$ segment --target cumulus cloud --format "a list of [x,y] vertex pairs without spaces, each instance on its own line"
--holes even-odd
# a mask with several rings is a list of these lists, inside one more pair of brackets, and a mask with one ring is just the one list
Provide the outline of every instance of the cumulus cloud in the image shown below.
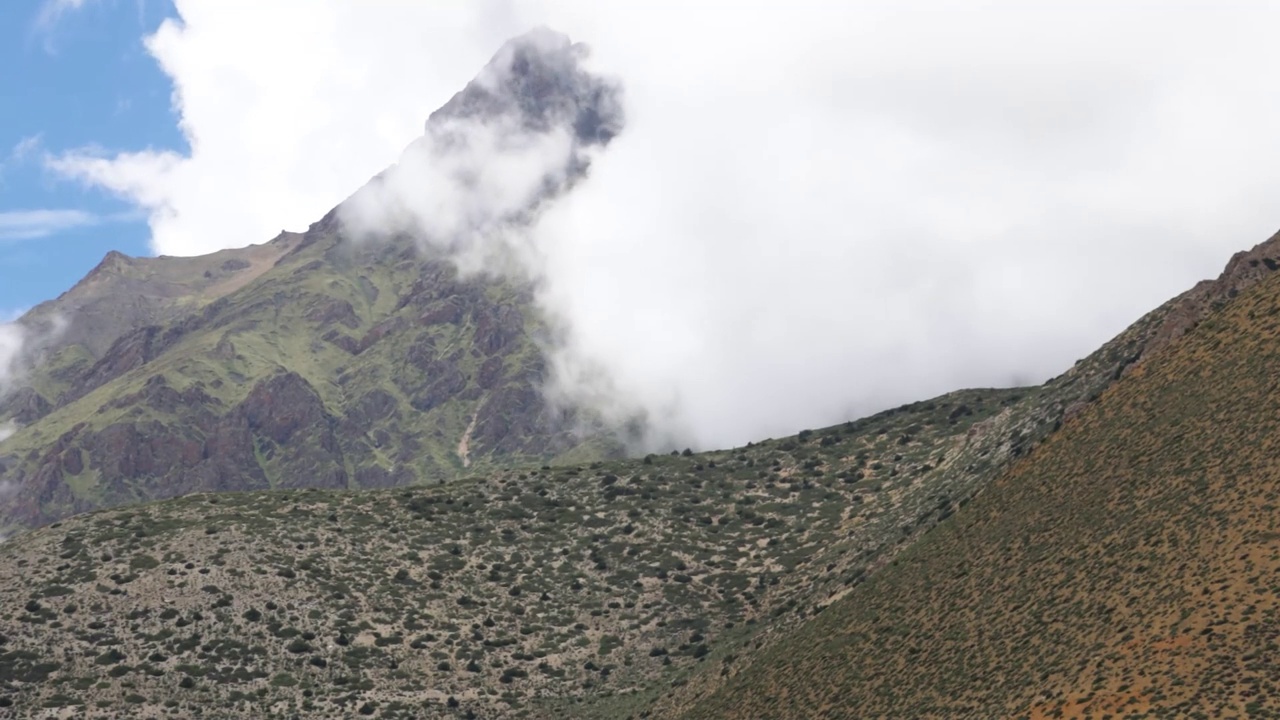
[[[544,208],[525,238],[536,251],[544,307],[566,322],[565,346],[554,358],[566,397],[630,398],[701,445],[726,445],[837,420],[960,387],[1038,380],[1063,370],[1142,313],[1221,267],[1230,254],[1271,234],[1280,160],[1280,96],[1262,91],[1279,68],[1267,35],[1280,10],[1264,3],[1075,3],[823,2],[720,4],[530,0],[405,5],[321,0],[306,5],[177,0],[179,15],[148,39],[148,47],[175,84],[175,102],[190,151],[66,152],[50,161],[57,171],[119,193],[149,211],[157,252],[186,255],[255,242],[310,224],[423,135],[422,120],[459,90],[505,38],[544,24],[593,46],[588,65],[625,83],[626,129],[593,161],[590,176]],[[519,206],[523,170],[564,154],[564,141],[548,134],[515,149],[497,145],[507,134],[480,130],[466,141],[512,167],[493,172],[495,206]],[[466,163],[458,156],[418,178],[435,204],[396,203],[424,230],[447,234],[474,211],[448,181]]]

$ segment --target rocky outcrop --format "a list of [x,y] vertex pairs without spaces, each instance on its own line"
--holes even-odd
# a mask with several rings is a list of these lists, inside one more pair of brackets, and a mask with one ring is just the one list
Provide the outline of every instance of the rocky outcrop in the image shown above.
[[245,417],[251,430],[256,434],[267,438],[279,445],[287,444],[299,430],[317,428],[327,423],[329,419],[323,403],[312,387],[298,373],[290,371],[278,374],[257,384],[240,406],[237,411]]
[[359,327],[360,321],[351,303],[345,300],[336,299],[325,302],[320,306],[308,313],[308,319],[323,327],[335,324],[339,324],[352,329]]
[[365,351],[386,337],[403,331],[410,325],[403,317],[395,316],[389,319],[379,323],[369,330],[361,339],[354,354],[359,354]]
[[1238,252],[1233,256],[1217,279],[1202,281],[1186,292],[1171,301],[1169,312],[1142,351],[1144,357],[1149,356],[1187,333],[1212,311],[1280,268],[1280,232],[1248,251]]
[[515,117],[529,131],[544,132],[554,127],[571,127],[576,141],[584,146],[606,144],[621,131],[624,122],[620,84],[587,72],[581,66],[581,61],[588,53],[586,46],[572,43],[567,36],[545,28],[539,28],[507,42],[475,79],[428,118],[427,127],[447,125],[450,121]]
[[0,417],[8,417],[20,425],[27,425],[35,422],[49,413],[53,408],[52,404],[32,388],[24,387],[0,399]]
[[473,316],[476,325],[475,345],[483,354],[492,355],[507,348],[524,333],[524,318],[519,308],[505,305],[497,307],[487,306],[478,309]]
[[139,405],[164,413],[174,414],[182,412],[198,422],[223,403],[219,400],[210,396],[199,383],[179,392],[169,385],[164,375],[155,375],[148,379],[142,390],[136,393],[121,396],[107,403],[104,407],[115,408],[126,408]]
[[257,384],[235,412],[246,421],[265,463],[280,469],[274,483],[280,487],[311,487],[334,488],[347,487],[348,479],[345,464],[334,429],[338,422],[328,412],[322,400],[311,385],[297,373],[291,371],[278,374]]

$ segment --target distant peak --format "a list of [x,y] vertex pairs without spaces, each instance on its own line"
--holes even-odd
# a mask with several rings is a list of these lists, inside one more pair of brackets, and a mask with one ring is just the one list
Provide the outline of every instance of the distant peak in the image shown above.
[[104,257],[96,267],[86,276],[86,280],[102,272],[111,272],[132,264],[133,258],[117,250],[110,250]]
[[427,119],[427,132],[451,120],[482,120],[515,117],[528,129],[542,131],[556,125],[571,125],[578,142],[583,145],[606,144],[622,130],[623,121],[620,84],[586,71],[580,64],[591,53],[586,45],[572,42],[568,36],[545,27],[537,27],[504,43],[473,81]]

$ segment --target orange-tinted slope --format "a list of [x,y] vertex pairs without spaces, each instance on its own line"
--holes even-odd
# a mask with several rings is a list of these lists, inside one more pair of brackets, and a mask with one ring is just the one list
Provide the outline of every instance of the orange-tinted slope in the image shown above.
[[1280,402],[1280,278],[1272,276],[1245,292],[1175,343],[1147,359],[987,491],[886,570],[827,610],[795,636],[768,649],[719,691],[692,704],[689,718],[958,717],[1280,717]]

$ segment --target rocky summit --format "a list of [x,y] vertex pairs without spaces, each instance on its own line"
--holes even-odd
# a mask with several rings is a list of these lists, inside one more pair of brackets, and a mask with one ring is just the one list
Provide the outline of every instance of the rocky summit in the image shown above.
[[[0,546],[0,717],[173,718],[850,718],[1279,717],[1277,566],[1275,380],[1280,359],[1280,235],[1232,258],[1223,273],[1156,308],[1060,375],[1036,387],[962,390],[840,424],[713,451],[632,452],[639,423],[612,428],[589,411],[547,402],[555,321],[538,313],[536,273],[474,273],[476,259],[500,263],[521,257],[520,228],[580,181],[625,125],[620,84],[585,69],[586,48],[545,29],[507,42],[477,77],[432,116],[402,159],[308,229],[258,245],[192,258],[130,258],[113,252],[75,287],[20,319],[26,350],[22,386],[0,399],[0,524],[11,537]],[[528,172],[505,172],[509,156]]]

